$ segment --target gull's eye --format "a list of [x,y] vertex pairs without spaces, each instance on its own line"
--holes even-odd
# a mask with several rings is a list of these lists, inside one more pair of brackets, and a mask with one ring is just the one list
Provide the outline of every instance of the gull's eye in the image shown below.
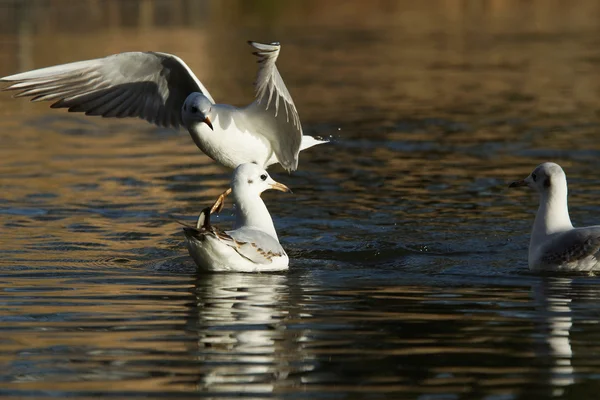
[[533,174],[531,175],[534,182],[536,181],[537,177],[535,173],[531,173]]
[[260,177],[260,178],[262,181],[266,181],[267,177],[267,176],[266,174],[262,174]]
[[197,106],[192,106],[191,105],[190,110],[192,113],[197,113],[199,110]]

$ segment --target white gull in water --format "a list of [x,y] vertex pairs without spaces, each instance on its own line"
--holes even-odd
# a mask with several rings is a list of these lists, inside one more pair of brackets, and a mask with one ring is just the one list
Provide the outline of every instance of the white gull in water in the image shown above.
[[106,117],[138,117],[161,126],[185,126],[196,144],[205,154],[226,167],[234,168],[243,163],[253,162],[265,168],[272,164],[279,163],[288,171],[297,169],[299,151],[326,142],[303,134],[299,116],[291,96],[276,66],[280,48],[279,43],[265,44],[249,42],[258,57],[259,68],[255,84],[256,98],[249,106],[239,108],[225,104],[216,104],[209,92],[182,60],[174,55],[156,52],[126,52],[102,58],[59,65],[40,69],[0,78],[0,82],[11,83],[3,90],[15,90],[20,92],[14,97],[31,96],[33,101],[54,101],[51,108],[66,108],[70,111]]
[[[279,242],[278,237],[269,212],[260,196],[263,191],[273,189],[287,192],[291,191],[288,187],[273,180],[265,170],[255,164],[249,163],[240,165],[235,169],[231,183],[231,188],[221,195],[212,207],[206,208],[202,211],[196,227],[185,227],[186,244],[189,252],[200,270],[213,271],[260,272],[288,270],[289,258]],[[210,214],[222,208],[224,199],[230,192],[233,196],[236,204],[236,222],[233,230],[223,231],[210,224]]]
[[535,219],[531,235],[528,259],[530,269],[534,271],[595,271],[600,270],[600,226],[574,228],[570,220],[567,202],[567,185],[566,176],[562,168],[557,164],[548,162],[540,165],[525,179],[511,183],[509,187],[517,187],[528,186],[536,190],[540,197],[540,203]]

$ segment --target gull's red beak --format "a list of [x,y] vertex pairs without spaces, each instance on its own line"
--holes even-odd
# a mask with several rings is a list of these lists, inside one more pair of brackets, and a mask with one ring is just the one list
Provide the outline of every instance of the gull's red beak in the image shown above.
[[205,123],[209,126],[211,130],[215,130],[213,128],[213,126],[208,116],[202,121]]

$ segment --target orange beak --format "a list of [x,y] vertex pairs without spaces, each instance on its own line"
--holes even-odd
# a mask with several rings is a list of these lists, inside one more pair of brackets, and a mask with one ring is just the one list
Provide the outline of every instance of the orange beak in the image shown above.
[[205,123],[209,126],[211,130],[215,130],[213,128],[213,126],[208,116],[202,121]]
[[278,190],[283,192],[287,192],[291,193],[292,191],[285,185],[278,182],[276,182],[270,185],[271,189]]

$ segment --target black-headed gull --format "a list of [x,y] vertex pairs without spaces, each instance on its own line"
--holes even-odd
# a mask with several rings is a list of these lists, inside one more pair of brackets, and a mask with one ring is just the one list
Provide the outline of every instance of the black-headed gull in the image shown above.
[[540,196],[540,203],[535,219],[531,235],[528,260],[530,269],[536,271],[596,271],[600,269],[600,226],[574,228],[570,220],[567,202],[567,183],[566,176],[563,170],[558,164],[548,162],[540,165],[525,179],[511,183],[510,188],[528,186],[536,190]]
[[260,65],[255,83],[256,98],[250,105],[240,108],[225,104],[216,104],[209,92],[182,60],[174,55],[156,52],[126,52],[102,58],[48,67],[1,78],[0,82],[11,83],[3,90],[14,90],[19,92],[15,97],[29,96],[34,101],[53,101],[52,108],[66,108],[70,111],[106,117],[138,117],[161,126],[185,126],[198,147],[211,158],[227,167],[234,168],[241,164],[252,162],[265,167],[278,162],[288,171],[297,169],[299,151],[326,142],[303,134],[299,116],[291,96],[276,66],[280,48],[279,43],[265,44],[249,42],[253,46]]
[[[221,195],[214,205],[203,210],[200,216],[196,227],[184,227],[187,249],[200,270],[209,271],[262,272],[269,271],[279,271],[288,269],[289,258],[279,242],[275,228],[269,212],[260,195],[265,190],[272,189],[289,192],[288,187],[273,180],[263,168],[253,163],[239,165],[235,170],[231,183],[231,188]],[[224,198],[231,192],[236,204],[236,220],[233,230],[224,231],[210,224],[210,213],[222,209]]]

